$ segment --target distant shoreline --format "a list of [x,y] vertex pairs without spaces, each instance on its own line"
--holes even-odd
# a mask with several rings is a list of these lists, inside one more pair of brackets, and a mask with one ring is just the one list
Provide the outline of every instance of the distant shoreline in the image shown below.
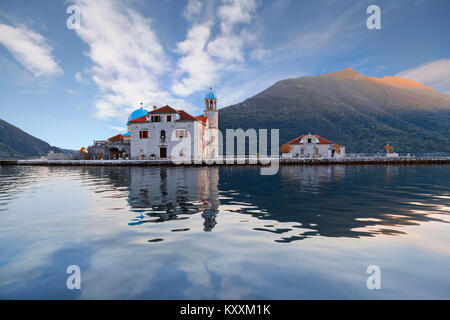
[[237,158],[233,159],[233,163],[229,163],[225,160],[206,161],[186,163],[176,163],[170,160],[0,160],[0,166],[17,165],[44,166],[174,166],[245,166],[261,166],[270,165],[270,160],[272,164],[278,161],[280,165],[415,165],[450,164],[450,157],[428,158],[409,158],[405,157],[393,158],[381,157],[377,158],[322,159],[294,159],[272,158]]

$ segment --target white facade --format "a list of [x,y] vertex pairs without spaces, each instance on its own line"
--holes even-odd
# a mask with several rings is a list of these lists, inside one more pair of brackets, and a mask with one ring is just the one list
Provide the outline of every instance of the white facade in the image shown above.
[[340,145],[332,144],[332,142],[321,137],[317,135],[310,134],[306,135],[302,135],[286,144],[290,149],[290,151],[282,154],[282,158],[343,158],[345,155],[345,147]]
[[212,92],[210,90],[210,94],[205,97],[205,105],[204,116],[208,118],[208,122],[207,135],[208,135],[205,150],[207,157],[213,159],[219,157],[219,127],[217,105],[217,100],[213,94],[211,95]]
[[195,142],[201,137],[202,127],[205,125],[199,121],[181,121],[173,119],[168,120],[168,116],[171,118],[176,117],[176,114],[157,114],[160,118],[160,122],[151,122],[151,116],[149,121],[130,123],[129,128],[131,144],[130,143],[131,159],[173,159],[175,148],[179,148],[178,156],[182,157],[187,156],[188,158],[201,156],[201,144]]
[[205,98],[205,107],[204,116],[198,117],[194,117],[182,110],[176,110],[168,106],[152,110],[146,115],[129,121],[128,126],[130,137],[130,147],[131,159],[140,160],[156,159],[165,160],[186,161],[217,158],[219,154],[218,121],[217,100],[214,94],[210,91]]

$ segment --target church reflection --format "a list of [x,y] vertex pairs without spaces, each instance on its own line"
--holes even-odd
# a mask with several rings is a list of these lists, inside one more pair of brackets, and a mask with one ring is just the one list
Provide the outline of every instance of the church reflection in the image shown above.
[[[136,217],[129,222],[130,227],[150,223],[162,223],[173,220],[186,220],[191,218],[193,214],[200,214],[203,222],[202,231],[213,232],[222,214],[235,213],[246,216],[238,217],[236,223],[247,222],[250,228],[256,232],[263,232],[280,235],[276,242],[290,242],[318,236],[329,237],[371,237],[379,235],[404,235],[401,227],[432,221],[445,222],[433,213],[442,213],[434,209],[438,201],[427,196],[425,186],[411,187],[414,168],[387,168],[380,166],[365,168],[360,166],[283,166],[277,176],[259,176],[259,167],[236,167],[232,168],[204,167],[130,167],[121,168],[95,167],[86,168],[90,174],[103,178],[109,178],[114,187],[124,191],[132,211],[136,213]],[[171,232],[182,232],[191,231],[188,227],[179,227]],[[413,203],[423,202],[420,208]],[[385,191],[388,186],[389,192]]]
[[[140,214],[130,225],[149,223],[155,223],[173,220],[180,220],[187,219],[190,214],[200,213],[204,220],[204,231],[211,231],[216,224],[216,217],[220,203],[218,199],[218,183],[219,177],[218,168],[189,168],[181,167],[177,168],[167,167],[161,167],[156,170],[149,170],[149,168],[137,168],[130,169],[129,195],[128,199],[133,211]],[[175,230],[176,231],[188,231],[183,229]]]

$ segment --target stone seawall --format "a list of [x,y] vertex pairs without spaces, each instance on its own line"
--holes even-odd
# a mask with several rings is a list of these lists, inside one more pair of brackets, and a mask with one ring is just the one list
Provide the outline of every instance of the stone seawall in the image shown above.
[[207,161],[184,163],[179,164],[169,160],[0,160],[0,165],[4,166],[9,165],[24,165],[47,166],[180,166],[196,166],[217,165],[221,166],[232,165],[266,165],[278,161],[280,165],[405,165],[450,164],[450,157],[436,158],[388,158],[380,157],[378,158],[361,158],[327,159],[290,159],[268,158],[236,158],[223,160],[219,159]]

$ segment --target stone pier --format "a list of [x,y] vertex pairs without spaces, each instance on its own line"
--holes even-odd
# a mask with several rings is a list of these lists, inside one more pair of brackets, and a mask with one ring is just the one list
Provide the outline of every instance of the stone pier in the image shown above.
[[446,164],[450,164],[450,157],[430,158],[408,158],[404,157],[394,158],[381,157],[373,158],[354,158],[332,159],[307,159],[303,158],[299,159],[267,158],[247,158],[234,158],[194,161],[186,163],[176,163],[170,160],[0,160],[0,165],[27,165],[50,166],[201,166],[214,165],[218,166],[257,165],[267,165],[271,162],[279,162],[280,165],[423,165]]

